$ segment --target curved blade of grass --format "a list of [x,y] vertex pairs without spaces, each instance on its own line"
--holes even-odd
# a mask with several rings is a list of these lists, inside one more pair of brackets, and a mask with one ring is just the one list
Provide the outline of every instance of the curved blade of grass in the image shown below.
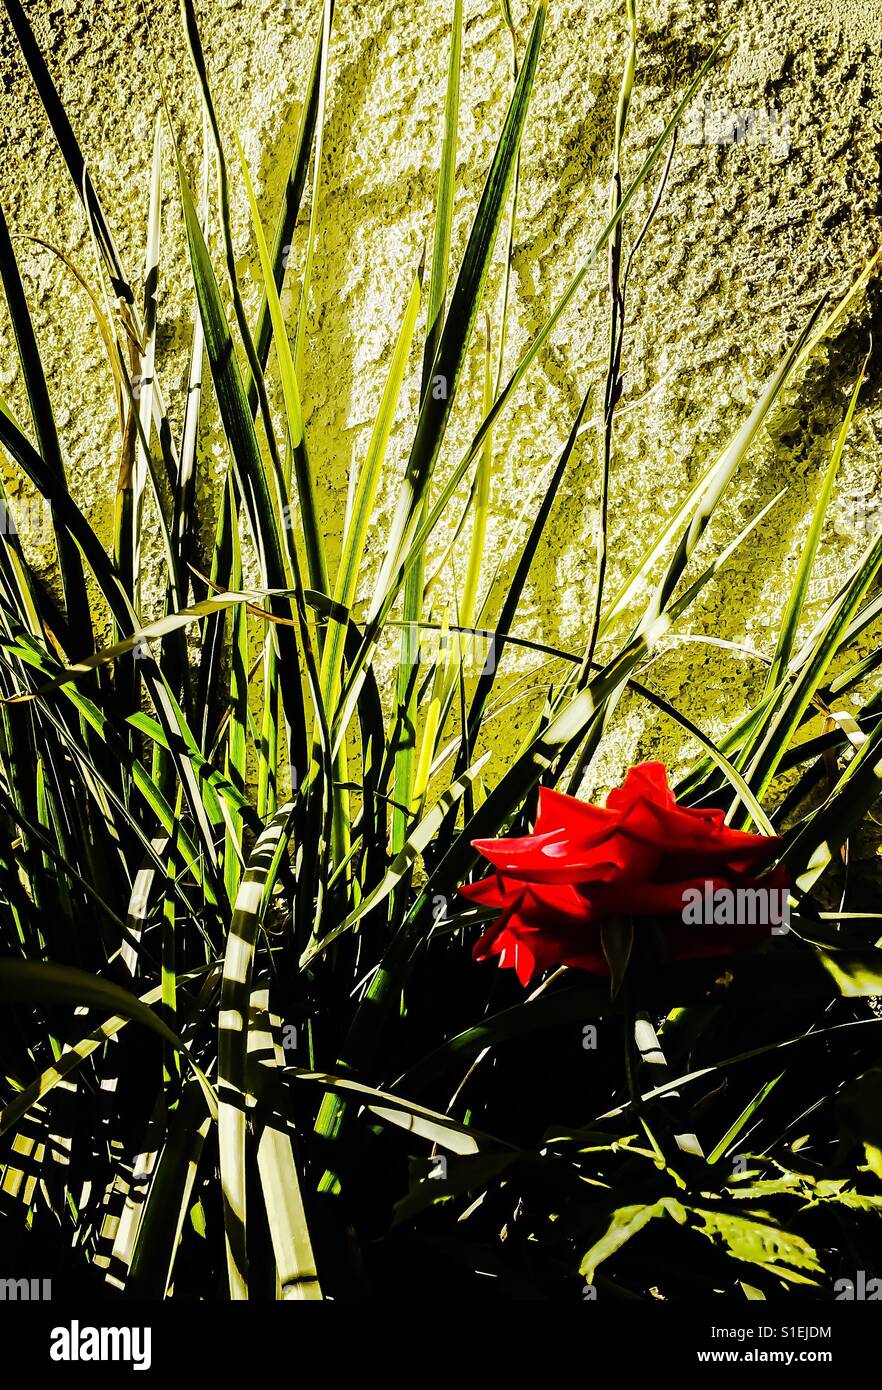
[[162,134],[161,113],[156,119],[151,175],[144,285],[144,337],[140,360],[137,405],[139,429],[132,484],[132,517],[133,535],[131,551],[133,562],[132,585],[136,608],[140,608],[140,555],[143,503],[150,463],[150,436],[153,411],[153,390],[156,360],[157,301],[161,236],[161,138]]
[[250,1023],[251,989],[255,944],[266,892],[278,863],[278,855],[290,836],[294,806],[289,802],[280,809],[256,841],[237,894],[225,952],[220,1005],[218,1049],[218,1116],[220,1163],[228,1273],[231,1299],[239,1300],[248,1298],[248,1275],[246,1245],[246,1113],[248,1093],[248,1039]]
[[62,263],[86,295],[96,323],[104,350],[111,376],[121,434],[124,427],[123,408],[123,389],[114,335],[101,301],[84,275],[70,257],[54,243],[36,235],[27,235],[26,239],[48,251]]
[[215,594],[186,609],[164,616],[138,628],[127,638],[65,667],[62,673],[35,691],[0,698],[6,703],[19,703],[40,699],[84,673],[97,669],[141,648],[142,644],[159,639],[185,627],[212,613],[259,601],[261,594],[238,591],[240,592]]
[[183,1054],[200,1084],[210,1109],[214,1107],[215,1099],[213,1090],[183,1041],[146,1003],[120,986],[76,968],[50,962],[4,959],[0,960],[0,996],[10,1002],[30,1001],[104,1009],[115,1015],[138,1022]]
[[[714,475],[723,462],[725,454],[710,466],[690,490],[687,496],[612,600],[602,620],[600,634],[605,634],[616,615],[626,607],[644,582],[645,578],[677,533],[694,513],[696,506],[706,489],[713,484]],[[880,249],[825,318],[821,320],[822,301],[794,359],[790,366],[789,375],[795,374],[806,361],[818,344],[841,322],[850,306],[866,284],[882,255]],[[742,429],[747,430],[750,424],[750,418]],[[736,445],[734,439],[728,449]],[[774,385],[774,376],[768,386]]]
[[327,574],[322,534],[318,520],[314,481],[305,448],[304,431],[299,387],[271,262],[245,156],[237,132],[236,142],[248,199],[255,239],[258,248],[263,284],[271,321],[278,362],[301,512],[301,517],[310,581],[315,588],[327,588]]
[[[5,217],[0,206],[0,274],[14,332],[31,414],[38,451],[66,491],[67,481],[50,398],[28,307]],[[55,536],[68,624],[78,643],[90,650],[93,639],[93,629],[81,559],[78,550],[64,527],[55,524]]]
[[[284,1124],[271,1107],[265,1106],[260,1116],[260,1135],[257,1152],[257,1163],[276,1264],[280,1296],[283,1300],[314,1301],[322,1299],[300,1180],[290,1135],[285,1130]],[[278,1040],[279,1019],[269,1014],[268,990],[253,991],[252,1004],[256,1019],[249,1032],[249,1049],[251,1061],[252,1092],[258,1106],[284,1065],[284,1052]]]
[[322,35],[318,64],[317,97],[312,195],[306,252],[301,288],[294,356],[298,381],[302,383],[303,375],[307,317],[312,278],[312,271],[321,187],[322,157],[327,91],[330,40],[333,15],[333,0],[323,0]]
[[487,753],[447,789],[410,835],[392,862],[384,878],[345,920],[320,940],[312,943],[301,959],[301,969],[305,967],[315,956],[325,951],[331,944],[352,927],[391,893],[403,876],[411,870],[414,864],[431,842],[448,811],[464,793],[467,787],[479,774],[491,754]]
[[784,616],[773,660],[767,676],[765,693],[769,694],[777,685],[788,667],[796,637],[812,570],[845,444],[860,392],[865,380],[869,352],[862,365],[824,477]]
[[[292,241],[306,181],[317,118],[324,38],[324,7],[319,22],[311,70],[303,105],[294,153],[272,248],[272,260],[274,280],[280,295],[289,263]],[[272,338],[272,327],[267,299],[265,295],[259,310],[255,335],[255,346],[259,362],[265,367]],[[253,377],[249,372],[246,387],[249,405],[254,415],[257,405],[257,392]],[[330,14],[333,20],[333,3]]]
[[390,541],[377,584],[377,595],[368,618],[376,617],[384,595],[399,567],[403,550],[409,538],[440,451],[472,333],[506,201],[527,114],[540,48],[548,0],[539,1],[519,77],[485,184],[441,333],[431,373],[439,388],[425,391],[408,463],[396,505]]

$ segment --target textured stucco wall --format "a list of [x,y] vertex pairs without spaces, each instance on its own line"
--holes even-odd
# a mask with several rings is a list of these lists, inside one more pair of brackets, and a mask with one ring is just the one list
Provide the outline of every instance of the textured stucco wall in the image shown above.
[[[644,0],[640,8],[638,83],[624,171],[633,173],[689,78],[723,28],[738,20],[724,60],[706,90],[713,108],[759,111],[758,128],[739,145],[697,143],[694,122],[675,157],[667,198],[640,255],[629,293],[625,392],[617,431],[612,484],[611,586],[636,559],[660,520],[738,423],[822,290],[843,288],[879,243],[882,132],[882,8],[873,0]],[[308,425],[331,555],[339,538],[350,462],[363,456],[410,279],[429,231],[439,148],[450,5],[444,0],[339,0],[335,22],[320,224],[305,380]],[[509,365],[553,304],[601,224],[624,37],[624,4],[598,0],[552,0],[526,141],[514,265]],[[200,114],[174,2],[111,5],[108,0],[33,0],[26,7],[88,158],[131,275],[143,264],[149,166],[160,70],[194,167]],[[873,291],[788,400],[737,481],[714,534],[725,537],[785,483],[789,494],[694,612],[685,629],[769,647],[811,505],[879,306]],[[200,0],[201,29],[223,129],[240,129],[268,226],[275,222],[320,7],[317,0]],[[55,258],[23,241],[20,260],[47,363],[74,489],[107,539],[118,444],[107,375],[85,297]],[[590,373],[601,383],[606,334],[605,271],[599,264],[497,430],[491,544],[497,548],[508,535],[525,493],[556,458]],[[11,228],[55,241],[93,274],[84,221],[6,20],[0,22],[0,194]],[[587,431],[575,456],[525,605],[524,633],[578,648],[585,636],[593,560],[591,529],[597,485],[596,432]],[[497,0],[467,0],[454,250],[459,256],[503,114],[509,86],[509,47]],[[736,714],[759,670],[745,658],[692,642],[660,655],[652,679],[712,732]],[[171,165],[166,158],[160,321],[163,384],[179,419],[192,303]],[[668,754],[679,736],[640,704],[626,700],[595,776],[602,785],[638,755]],[[882,404],[872,383],[862,401],[843,465],[842,489],[875,488]],[[846,518],[826,531],[809,615],[855,555],[860,541]],[[480,353],[476,350],[443,461],[458,457],[477,423]],[[412,428],[417,386],[416,358],[387,459],[387,499]],[[0,309],[0,386],[15,408],[25,409],[6,308]],[[243,283],[253,304],[256,284],[241,183],[235,180],[235,218]],[[510,718],[510,738],[527,725],[535,709],[519,705]],[[530,18],[524,0],[512,6],[522,40]],[[221,442],[209,433],[206,458],[221,468]]]

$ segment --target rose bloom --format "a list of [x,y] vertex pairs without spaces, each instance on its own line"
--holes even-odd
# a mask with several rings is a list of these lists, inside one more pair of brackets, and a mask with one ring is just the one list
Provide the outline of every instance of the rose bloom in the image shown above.
[[639,950],[641,924],[661,928],[670,957],[676,960],[724,955],[769,936],[769,925],[690,925],[683,921],[684,894],[690,889],[783,888],[789,880],[782,866],[762,878],[756,877],[780,849],[780,838],[752,834],[727,827],[722,810],[690,808],[676,804],[663,764],[650,762],[630,768],[622,785],[609,793],[604,808],[541,787],[535,829],[531,835],[472,842],[495,871],[492,876],[462,887],[459,893],[482,907],[500,908],[500,915],[476,942],[472,953],[479,962],[498,955],[500,967],[514,968],[522,985],[551,966],[566,965],[605,975],[611,973],[601,945],[601,924],[612,917],[632,917],[635,921],[635,950]]

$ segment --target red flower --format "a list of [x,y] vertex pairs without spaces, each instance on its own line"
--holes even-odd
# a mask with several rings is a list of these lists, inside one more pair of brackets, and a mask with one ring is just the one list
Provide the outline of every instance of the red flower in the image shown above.
[[725,826],[723,811],[678,806],[661,763],[644,763],[630,769],[622,786],[610,792],[603,808],[548,789],[540,788],[538,814],[531,836],[472,842],[493,867],[495,875],[461,887],[460,894],[482,906],[502,909],[499,916],[475,944],[473,954],[478,961],[499,955],[501,967],[513,968],[524,986],[535,976],[558,963],[609,975],[599,930],[605,919],[622,915],[655,920],[663,929],[673,959],[726,955],[769,934],[768,916],[763,925],[736,925],[724,909],[715,919],[691,923],[690,918],[702,913],[684,913],[684,903],[719,903],[718,889],[786,888],[787,874],[780,866],[760,880],[754,876],[775,856],[781,839],[742,832]]

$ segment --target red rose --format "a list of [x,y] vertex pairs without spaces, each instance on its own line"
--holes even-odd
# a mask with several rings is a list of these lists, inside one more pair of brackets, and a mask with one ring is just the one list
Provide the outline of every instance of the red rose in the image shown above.
[[[620,915],[655,919],[663,928],[673,959],[726,955],[769,934],[768,916],[758,925],[737,925],[737,916],[726,925],[726,890],[787,887],[788,878],[781,866],[760,880],[754,875],[775,856],[781,839],[729,829],[720,810],[678,806],[661,763],[644,763],[630,769],[622,786],[610,792],[603,808],[548,789],[540,789],[537,821],[531,836],[472,842],[496,870],[493,876],[462,887],[459,893],[480,905],[502,909],[499,916],[477,942],[472,953],[478,961],[500,956],[500,966],[514,969],[525,986],[534,975],[559,964],[610,974],[601,943],[601,923]],[[715,920],[691,924],[684,903],[723,902]]]

